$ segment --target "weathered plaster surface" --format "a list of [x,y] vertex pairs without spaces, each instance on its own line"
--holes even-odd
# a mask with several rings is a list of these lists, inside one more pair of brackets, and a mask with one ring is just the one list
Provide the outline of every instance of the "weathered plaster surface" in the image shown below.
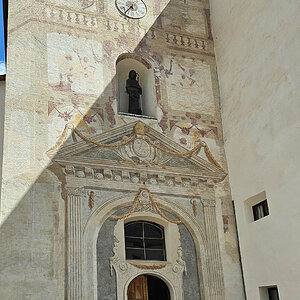
[[183,250],[184,255],[183,256],[184,261],[186,262],[188,273],[183,276],[183,281],[184,299],[200,299],[200,290],[201,288],[199,280],[194,280],[199,278],[198,274],[197,263],[197,255],[194,243],[192,237],[190,233],[184,225],[179,226],[180,235],[180,239]]
[[117,288],[116,275],[114,271],[111,275],[110,265],[108,258],[112,256],[113,254],[112,250],[114,246],[114,242],[116,242],[112,238],[115,224],[116,226],[116,221],[108,220],[104,222],[99,233],[97,241],[97,263],[98,285],[98,299],[113,300],[117,300]]
[[[300,228],[299,221],[299,120],[300,108],[298,83],[300,78],[299,33],[299,18],[300,6],[299,1],[273,1],[269,2],[255,1],[227,1],[211,0],[212,17],[220,87],[225,146],[229,169],[229,175],[232,193],[236,208],[243,265],[248,299],[261,299],[259,295],[259,286],[277,285],[281,299],[297,299],[300,275],[299,254],[300,250],[299,235]],[[265,190],[268,201],[270,215],[256,222],[249,222],[246,217],[251,214],[251,208],[245,200]]]
[[[206,207],[206,217],[201,212],[192,220],[201,227],[212,225],[213,238],[209,245],[217,254],[219,274],[224,274],[225,288],[216,292],[219,298],[226,294],[228,299],[242,299],[241,281],[228,182],[227,178],[218,184],[197,179],[195,184],[191,178],[166,177],[141,171],[141,166],[130,165],[125,167],[132,169],[130,176],[116,168],[98,171],[80,164],[72,175],[65,176],[70,170],[50,161],[46,152],[58,142],[67,123],[74,125],[82,134],[93,138],[99,134],[108,133],[140,118],[118,115],[117,110],[116,60],[122,53],[133,52],[141,56],[151,64],[154,74],[156,105],[156,119],[145,119],[144,123],[177,144],[190,149],[201,141],[205,141],[222,167],[226,170],[226,161],[223,145],[219,103],[219,93],[213,43],[210,26],[208,1],[152,0],[146,17],[137,21],[122,18],[114,6],[114,1],[63,1],[59,0],[17,1],[11,0],[8,47],[7,84],[4,137],[4,159],[1,216],[2,220],[1,247],[5,247],[6,256],[2,263],[6,265],[2,279],[3,293],[8,299],[12,297],[12,293],[32,299],[41,299],[50,291],[54,299],[61,299],[66,295],[65,276],[68,271],[68,262],[65,257],[68,205],[82,205],[82,215],[74,214],[81,227],[90,212],[86,193],[82,198],[82,204],[76,193],[68,198],[66,185],[75,185],[81,183],[84,188],[103,192],[103,197],[95,196],[95,211],[106,201],[116,198],[121,185],[125,188],[122,193],[132,193],[132,198],[146,177],[146,186],[158,195],[172,193],[178,196],[168,200],[175,207],[180,207],[193,216],[193,195],[202,192],[201,196],[216,200],[218,235],[215,231],[215,208]],[[45,252],[44,263],[32,271],[31,263],[35,264],[38,256]],[[77,141],[69,132],[64,146],[73,144]],[[176,167],[183,168],[183,162],[171,161]],[[210,284],[224,286],[221,277],[217,284],[211,280]],[[198,196],[198,210],[203,209]],[[19,290],[15,293],[14,286],[17,281]],[[234,269],[236,276],[233,280],[230,275]],[[71,249],[78,258],[77,248]],[[193,173],[193,166],[185,161]],[[200,157],[207,160],[202,150]],[[83,161],[92,157],[81,157]],[[205,285],[199,292],[204,293]],[[76,233],[82,232],[79,226]]]
[[[2,181],[2,169],[3,151],[3,146],[4,134],[3,136],[4,128],[4,124],[5,106],[5,81],[1,81],[0,84],[0,189],[1,191]],[[1,210],[1,194],[0,196],[0,212]]]

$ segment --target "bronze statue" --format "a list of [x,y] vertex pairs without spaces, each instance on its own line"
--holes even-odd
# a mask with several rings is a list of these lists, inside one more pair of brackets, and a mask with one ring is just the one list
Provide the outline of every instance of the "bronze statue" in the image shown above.
[[142,111],[140,105],[140,96],[142,93],[142,89],[137,79],[137,73],[133,70],[132,69],[129,73],[129,77],[126,82],[126,91],[129,95],[129,108],[128,112],[132,114],[141,115],[142,115]]

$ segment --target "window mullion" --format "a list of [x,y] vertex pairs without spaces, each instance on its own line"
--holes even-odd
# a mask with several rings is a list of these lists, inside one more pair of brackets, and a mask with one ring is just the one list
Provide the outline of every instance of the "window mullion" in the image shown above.
[[[130,227],[132,228],[126,232],[130,234],[133,236],[127,236],[125,232],[125,246],[126,254],[127,259],[132,259],[155,260],[161,260],[166,261],[166,255],[164,235],[164,232],[161,228],[161,237],[156,237],[157,233],[154,229],[150,229],[149,225],[154,228],[159,226],[146,222],[136,222],[136,225],[140,224],[142,227]],[[128,226],[135,226],[132,223]],[[140,235],[139,237],[133,235]],[[126,231],[126,224],[125,226],[125,231]],[[127,255],[128,251],[128,257]]]
[[145,223],[143,223],[143,241],[144,251],[144,255],[145,261],[147,259],[146,254],[146,250],[145,235]]

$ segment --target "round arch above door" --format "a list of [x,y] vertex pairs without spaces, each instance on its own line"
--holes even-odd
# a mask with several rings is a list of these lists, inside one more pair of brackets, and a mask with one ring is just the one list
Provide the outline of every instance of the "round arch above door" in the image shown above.
[[133,279],[129,284],[127,294],[128,300],[170,300],[170,292],[168,287],[166,283],[158,277],[150,275],[140,275]]

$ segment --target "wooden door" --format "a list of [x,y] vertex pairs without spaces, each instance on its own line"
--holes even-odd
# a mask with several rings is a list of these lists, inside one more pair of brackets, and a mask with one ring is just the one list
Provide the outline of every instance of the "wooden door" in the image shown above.
[[130,284],[128,288],[128,294],[127,292],[128,298],[128,300],[148,300],[148,294],[147,277],[146,275],[143,275],[136,277]]

